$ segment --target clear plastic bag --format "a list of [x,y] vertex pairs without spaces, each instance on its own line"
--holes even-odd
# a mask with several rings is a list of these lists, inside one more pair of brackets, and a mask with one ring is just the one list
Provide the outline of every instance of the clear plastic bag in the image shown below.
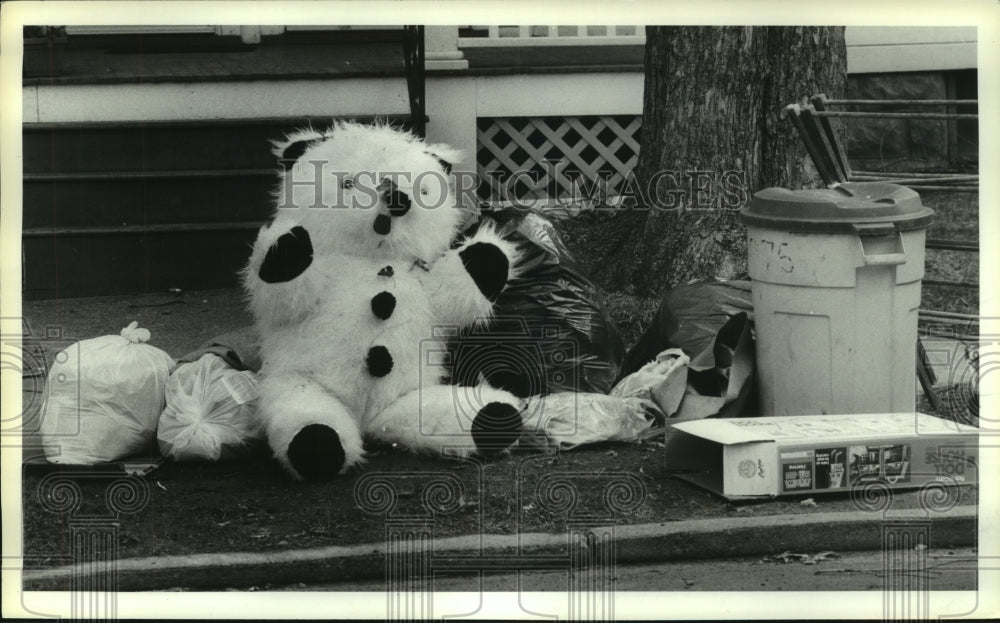
[[624,378],[611,390],[610,395],[622,398],[639,398],[655,402],[660,411],[666,417],[672,417],[680,406],[687,387],[689,358],[681,349],[674,348],[666,350],[657,355],[656,359],[646,364],[640,369]]
[[754,346],[749,316],[741,312],[730,317],[717,333],[712,343],[692,359],[688,358],[680,348],[672,348],[659,353],[655,359],[621,380],[609,393],[614,396],[643,398],[655,402],[665,417],[672,422],[715,416],[722,417],[751,416],[755,414],[754,379]]
[[595,393],[561,392],[530,398],[522,415],[524,433],[520,441],[521,445],[553,445],[565,450],[584,444],[611,441],[633,442],[645,438],[648,432],[658,430],[662,435],[662,429],[653,429],[654,420],[650,411],[656,407],[650,401],[635,397],[624,398]]
[[259,396],[254,372],[232,369],[220,356],[209,353],[192,362],[179,364],[168,379],[166,393],[166,406],[160,418],[157,436],[161,454],[179,461],[201,460],[215,461],[233,458],[248,454],[264,438],[254,414]]
[[174,362],[166,352],[145,343],[150,337],[150,332],[133,322],[117,336],[110,335],[77,342],[57,354],[47,379],[41,412],[40,435],[47,460],[54,463],[87,465],[117,460],[146,450],[155,437],[157,421],[164,407],[166,381]]

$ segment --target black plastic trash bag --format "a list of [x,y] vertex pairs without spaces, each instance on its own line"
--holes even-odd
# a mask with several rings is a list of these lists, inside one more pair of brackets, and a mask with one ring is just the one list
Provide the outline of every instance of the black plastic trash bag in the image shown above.
[[712,345],[718,333],[734,314],[745,312],[752,324],[753,310],[750,281],[703,280],[677,287],[666,292],[657,313],[646,330],[627,354],[621,373],[623,377],[639,369],[648,362],[654,360],[659,353],[670,348],[680,348],[693,359]]
[[658,311],[650,325],[627,355],[623,370],[623,377],[633,374],[668,349],[681,349],[689,358],[685,395],[676,413],[667,416],[679,420],[716,416],[721,417],[753,416],[757,414],[756,399],[755,348],[752,329],[752,303],[750,281],[707,280],[692,283],[672,289],[665,294]]
[[[607,394],[618,377],[624,355],[624,344],[607,314],[597,288],[582,272],[550,221],[537,213],[509,208],[483,216],[497,222],[502,232],[519,244],[522,256],[520,277],[509,284],[496,302],[496,315],[490,323],[464,330],[449,346],[452,356],[450,382],[461,385],[477,385],[483,378],[493,386],[505,389],[521,397],[543,395],[555,392],[575,391]],[[478,228],[476,224],[464,233],[471,234]]]
[[752,417],[757,415],[756,397],[755,350],[751,321],[747,312],[740,312],[730,317],[717,332],[713,342],[693,358],[689,364],[686,393],[675,416],[678,420],[697,419],[714,415],[718,417]]

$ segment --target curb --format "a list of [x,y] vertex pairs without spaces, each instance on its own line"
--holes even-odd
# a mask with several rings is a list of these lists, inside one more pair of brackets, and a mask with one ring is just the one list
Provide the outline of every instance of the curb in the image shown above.
[[[411,556],[421,553],[433,556],[425,568],[501,571],[521,569],[568,569],[592,556],[569,555],[590,535],[609,535],[614,543],[615,564],[737,557],[780,553],[787,550],[802,552],[868,550],[882,550],[885,526],[930,526],[932,547],[968,546],[977,544],[978,508],[971,505],[936,512],[914,509],[883,513],[860,511],[691,520],[623,526],[581,526],[579,533],[529,533],[518,535],[475,535],[430,539],[413,530],[411,542],[395,542],[393,550]],[[161,590],[174,587],[204,590],[269,585],[274,586],[293,585],[306,579],[312,584],[385,577],[387,543],[264,552],[240,552],[122,559],[105,565],[86,564],[23,571],[23,590],[71,590],[71,586],[116,586],[119,591]]]

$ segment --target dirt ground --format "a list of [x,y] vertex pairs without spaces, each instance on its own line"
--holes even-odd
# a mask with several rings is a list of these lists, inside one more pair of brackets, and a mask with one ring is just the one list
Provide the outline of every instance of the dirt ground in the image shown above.
[[[847,493],[813,497],[816,505],[802,505],[805,496],[736,504],[664,473],[662,445],[656,442],[640,444],[601,444],[556,455],[524,450],[485,464],[420,457],[389,448],[372,453],[365,467],[330,484],[291,483],[271,460],[263,456],[231,463],[201,464],[166,463],[147,477],[149,500],[139,512],[119,515],[119,557],[234,551],[254,551],[379,542],[385,538],[387,521],[433,517],[435,536],[564,531],[568,521],[590,518],[609,524],[651,523],[690,519],[859,510]],[[24,550],[42,565],[57,564],[71,552],[69,521],[82,514],[108,515],[105,497],[111,479],[81,479],[82,504],[75,514],[49,512],[37,500],[43,474],[29,469],[24,478]],[[892,499],[892,509],[918,507],[916,492],[897,492]],[[957,504],[976,505],[977,488],[962,486]],[[551,486],[556,473],[571,485],[558,489]],[[386,496],[397,500],[390,512],[381,512]],[[621,499],[609,503],[616,490]],[[386,484],[395,492],[387,495]]]
[[[561,532],[568,522],[583,518],[603,523],[655,523],[697,518],[850,511],[858,508],[847,494],[816,496],[815,506],[802,504],[803,497],[734,504],[665,473],[662,443],[655,439],[639,444],[600,444],[556,454],[526,448],[487,463],[413,456],[393,448],[373,448],[366,464],[355,472],[329,484],[293,484],[265,454],[217,464],[177,464],[168,461],[147,476],[148,498],[136,512],[118,514],[118,557],[180,555],[198,552],[254,551],[382,542],[388,521],[434,519],[436,536],[484,533]],[[150,342],[177,358],[210,338],[250,323],[237,290],[212,291],[24,302],[23,314],[38,341],[38,356],[48,363],[59,349],[78,339],[116,333],[134,319],[153,333]],[[66,564],[72,551],[70,524],[84,516],[110,517],[106,499],[112,478],[80,478],[81,504],[74,512],[50,512],[38,501],[42,485],[52,466],[26,466],[23,479],[24,547],[30,567]],[[27,410],[37,409],[42,377],[26,377],[24,395]],[[918,495],[901,491],[892,498],[892,509],[917,507]],[[961,487],[957,504],[977,504],[977,487]]]

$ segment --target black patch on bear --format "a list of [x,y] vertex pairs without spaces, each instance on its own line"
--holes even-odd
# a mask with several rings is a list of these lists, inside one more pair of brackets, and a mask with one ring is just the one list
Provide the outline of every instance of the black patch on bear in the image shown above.
[[303,155],[305,151],[316,142],[312,140],[300,140],[290,144],[283,150],[280,161],[284,164],[287,163],[288,168]]
[[518,371],[503,369],[490,371],[485,374],[487,382],[494,388],[505,390],[520,398],[525,398],[534,393],[540,393],[532,391],[532,379],[526,371]]
[[345,463],[345,454],[338,433],[329,427],[321,424],[313,424],[305,427],[298,432],[289,445],[287,454],[289,461],[301,477],[307,481],[327,481],[336,477]]
[[303,273],[311,264],[313,257],[313,249],[308,232],[302,226],[297,226],[281,236],[269,249],[259,270],[259,278],[268,283],[277,283],[290,281]]
[[479,453],[486,456],[498,453],[507,448],[517,440],[520,435],[523,424],[519,410],[511,404],[497,402],[492,402],[480,409],[473,421],[471,429],[471,433]]
[[370,348],[366,357],[366,364],[368,371],[372,376],[380,378],[389,374],[393,367],[393,358],[385,346],[378,345]]
[[459,253],[466,270],[473,279],[481,292],[491,302],[497,299],[507,281],[509,265],[508,259],[496,245],[481,242],[471,245]]
[[391,265],[387,265],[378,272],[378,276],[393,277],[394,273],[393,267]]
[[380,235],[387,235],[391,229],[391,219],[388,215],[380,214],[375,219],[373,227],[375,232]]
[[394,187],[387,193],[386,203],[392,217],[400,217],[405,215],[411,208],[411,200],[408,194]]
[[394,295],[386,291],[382,291],[371,299],[371,308],[374,315],[382,320],[388,319],[392,314],[396,306],[396,299]]

